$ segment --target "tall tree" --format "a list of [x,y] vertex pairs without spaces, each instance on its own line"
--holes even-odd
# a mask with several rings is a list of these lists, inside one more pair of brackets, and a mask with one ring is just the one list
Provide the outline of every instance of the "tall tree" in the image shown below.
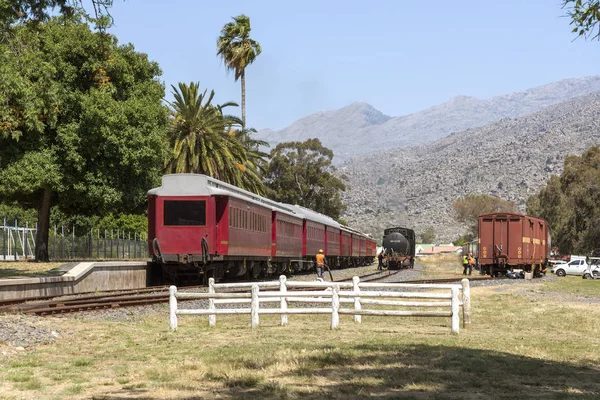
[[276,200],[290,204],[297,204],[309,208],[338,220],[346,207],[343,203],[340,196],[341,192],[345,190],[345,186],[342,181],[333,175],[336,169],[332,166],[333,152],[329,149],[324,147],[318,139],[309,139],[304,142],[293,142],[281,143],[271,151],[265,179],[269,195]]
[[167,109],[162,103],[164,89],[158,78],[161,72],[157,64],[148,60],[146,54],[136,53],[132,45],[118,45],[116,38],[92,32],[87,25],[54,18],[46,23],[17,25],[12,28],[13,40],[0,43],[0,195],[38,208],[38,228],[35,253],[38,261],[48,260],[48,230],[51,204],[55,204],[62,210],[81,215],[114,212],[142,212],[146,199],[146,191],[160,181],[167,121]]
[[518,212],[518,208],[514,202],[507,201],[500,198],[483,194],[478,195],[470,194],[462,198],[457,200],[453,204],[454,216],[457,221],[466,224],[469,228],[472,234],[477,235],[478,225],[478,217],[483,214],[495,212]]
[[584,37],[594,39],[600,39],[600,0],[563,0],[563,6],[567,11],[567,15],[571,20],[570,24],[574,26],[572,32],[577,34],[577,37],[583,36]]
[[527,204],[527,212],[546,219],[551,227],[553,244],[558,245],[560,251],[564,254],[575,252],[588,254],[595,250],[600,249],[600,189],[600,147],[592,147],[581,156],[570,156],[565,158],[564,170],[560,177],[552,176],[545,187],[536,195],[529,198]]
[[256,41],[250,38],[250,20],[246,15],[242,14],[232,18],[235,21],[225,24],[217,41],[217,56],[220,56],[228,70],[234,71],[235,75],[235,81],[241,80],[242,112],[242,126],[246,127],[246,100],[245,77],[245,71],[246,67],[253,63],[262,50],[260,44]]
[[112,7],[113,0],[91,0],[87,3],[92,6],[93,11],[87,12],[84,4],[84,0],[2,0],[0,3],[0,25],[6,26],[14,23],[27,21],[42,22],[47,20],[53,15],[59,14],[67,18],[71,18],[81,15],[91,18],[104,27],[108,25],[113,21],[108,10]]
[[251,163],[256,161],[257,154],[251,153],[238,138],[238,132],[244,132],[235,128],[241,126],[241,121],[235,116],[224,114],[225,108],[238,105],[232,102],[219,105],[213,105],[214,91],[207,95],[207,90],[200,92],[198,83],[193,82],[188,85],[180,82],[178,88],[173,86],[172,120],[169,134],[172,153],[167,160],[166,171],[176,173],[201,173],[257,193],[263,193],[262,182]]

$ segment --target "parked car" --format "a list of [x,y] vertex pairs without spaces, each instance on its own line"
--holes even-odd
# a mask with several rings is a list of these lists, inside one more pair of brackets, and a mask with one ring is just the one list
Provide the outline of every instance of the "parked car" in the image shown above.
[[551,272],[558,276],[573,275],[582,275],[588,269],[588,265],[585,259],[577,259],[565,264],[557,264],[551,268]]
[[567,261],[561,260],[550,259],[550,260],[546,261],[548,262],[548,266],[551,268],[555,267],[555,266],[563,264],[567,264]]

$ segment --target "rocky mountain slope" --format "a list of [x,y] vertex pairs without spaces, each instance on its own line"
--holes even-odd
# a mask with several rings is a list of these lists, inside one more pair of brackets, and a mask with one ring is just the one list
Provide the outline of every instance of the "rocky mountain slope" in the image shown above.
[[521,118],[506,118],[486,126],[469,129],[430,143],[405,149],[396,149],[354,159],[339,168],[338,174],[348,181],[350,188],[343,196],[348,208],[345,218],[354,226],[359,227],[379,238],[385,227],[401,225],[412,227],[419,233],[431,226],[436,230],[438,242],[452,241],[467,230],[463,227],[453,220],[452,207],[453,201],[469,193],[494,195],[517,202],[524,212],[525,199],[539,191],[551,174],[558,174],[562,171],[564,158],[569,155],[579,155],[592,145],[600,145],[600,93],[576,98]]
[[464,96],[455,97],[449,101],[413,114],[397,117],[387,116],[366,103],[354,103],[341,109],[329,111],[323,111],[298,120],[288,127],[280,130],[265,129],[258,132],[255,138],[268,141],[273,148],[277,143],[289,141],[303,141],[309,138],[318,137],[325,145],[333,150],[335,155],[334,163],[339,163],[357,155],[373,153],[381,150],[418,145],[445,137],[451,133],[488,124],[503,118],[524,116],[538,111],[550,105],[557,104],[572,98],[600,91],[600,76],[563,80],[534,88],[485,100]]

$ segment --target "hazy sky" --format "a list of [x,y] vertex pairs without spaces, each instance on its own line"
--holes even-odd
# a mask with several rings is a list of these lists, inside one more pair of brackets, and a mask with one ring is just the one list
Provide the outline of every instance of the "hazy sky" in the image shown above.
[[111,30],[122,42],[129,42],[160,64],[170,100],[170,85],[179,82],[199,81],[202,87],[214,89],[219,103],[231,100],[240,103],[240,86],[216,56],[216,40],[222,27],[232,16],[244,13],[251,18],[253,38],[261,43],[263,52],[247,70],[247,124],[256,128],[282,128],[300,118],[321,110],[340,108],[356,101],[366,101],[387,115],[397,116],[421,110],[460,95],[487,98],[540,85],[562,79],[596,75],[600,64],[600,43],[574,39],[560,0],[432,0],[425,2],[399,0],[329,1],[240,0],[216,1],[116,0],[111,12],[116,24]]

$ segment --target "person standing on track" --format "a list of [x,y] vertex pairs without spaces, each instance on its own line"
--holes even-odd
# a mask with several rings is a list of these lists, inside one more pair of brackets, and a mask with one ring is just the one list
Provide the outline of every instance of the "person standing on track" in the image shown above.
[[463,269],[463,275],[467,275],[467,270],[469,267],[469,258],[468,254],[464,254],[462,259]]
[[383,248],[382,251],[378,254],[377,259],[378,257],[378,270],[383,270],[383,260],[384,256],[383,255]]
[[325,266],[327,265],[327,261],[322,249],[318,249],[320,250],[316,256],[316,263],[317,279],[319,280],[323,280]]
[[475,262],[475,260],[472,253],[469,253],[468,259],[469,269],[468,275],[470,276],[472,274],[472,270],[474,266]]

